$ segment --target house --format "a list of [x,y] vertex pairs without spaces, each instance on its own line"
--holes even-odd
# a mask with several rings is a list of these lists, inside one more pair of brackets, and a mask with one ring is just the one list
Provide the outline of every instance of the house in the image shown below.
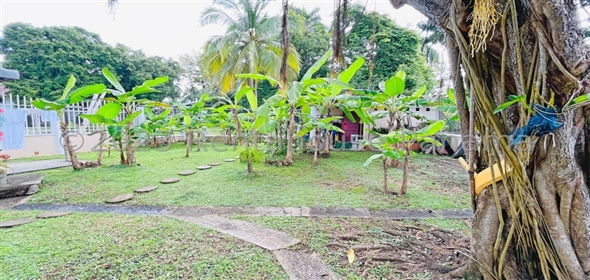
[[[361,141],[368,141],[371,137],[370,130],[376,128],[388,128],[388,122],[387,118],[377,119],[374,127],[361,122],[360,118],[355,113],[351,113],[355,120],[351,120],[339,109],[331,109],[331,116],[342,116],[339,125],[344,132],[333,138],[333,140],[337,140],[343,143],[350,142],[350,149],[361,149],[362,147]],[[443,119],[442,112],[434,107],[425,106],[423,107],[411,107],[409,108],[415,115],[422,116],[426,119],[431,120],[438,120]],[[410,128],[418,128],[425,120],[418,119],[414,117],[405,118],[403,125]],[[370,109],[370,112],[374,112],[378,109]],[[318,117],[320,117],[318,113],[314,114]],[[316,111],[312,109],[312,114]],[[312,131],[312,139],[314,134]]]

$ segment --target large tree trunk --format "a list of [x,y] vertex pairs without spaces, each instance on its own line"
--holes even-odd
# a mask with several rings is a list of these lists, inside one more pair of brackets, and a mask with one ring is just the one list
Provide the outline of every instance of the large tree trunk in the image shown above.
[[60,124],[61,135],[64,142],[64,145],[69,156],[74,170],[80,170],[84,168],[79,161],[70,140],[67,130],[67,123],[63,120]]
[[[530,117],[519,103],[500,114],[490,114],[498,105],[507,101],[509,95],[527,95],[527,102],[562,108],[573,98],[589,91],[590,51],[583,41],[584,37],[577,24],[575,1],[511,1],[489,0],[468,1],[458,0],[389,0],[396,8],[408,3],[447,31],[451,63],[459,62],[466,76],[467,87],[475,101],[474,123],[485,145],[481,154],[491,165],[504,158],[513,171],[503,176],[504,180],[486,188],[477,196],[472,241],[473,270],[466,277],[472,279],[590,279],[590,198],[585,180],[588,170],[580,168],[589,164],[583,140],[589,128],[581,109],[557,114],[564,126],[554,132],[554,136],[530,137],[514,147],[510,147],[506,135],[515,128],[524,126]],[[453,65],[459,113],[465,118],[465,93],[460,93],[462,84],[458,65]],[[461,128],[464,139],[469,136],[463,119]],[[494,8],[497,12],[497,22],[490,16]],[[479,9],[483,4],[491,4],[485,9]],[[479,40],[475,40],[477,32],[481,30]],[[488,26],[476,25],[487,21]],[[483,51],[479,43],[486,43]]]

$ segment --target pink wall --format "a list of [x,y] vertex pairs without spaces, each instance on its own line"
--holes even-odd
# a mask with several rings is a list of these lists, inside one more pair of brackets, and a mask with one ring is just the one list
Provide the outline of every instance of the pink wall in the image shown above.
[[360,130],[360,120],[358,116],[354,113],[352,113],[353,117],[355,118],[355,122],[354,123],[345,116],[343,117],[342,122],[342,130],[345,132],[344,135],[346,142],[349,142],[352,134],[357,134],[362,135],[361,131]]

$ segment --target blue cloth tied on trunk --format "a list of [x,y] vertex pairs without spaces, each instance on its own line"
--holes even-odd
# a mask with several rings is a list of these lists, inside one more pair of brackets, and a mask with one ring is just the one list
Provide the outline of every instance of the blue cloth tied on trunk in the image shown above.
[[527,123],[524,127],[515,129],[512,134],[513,140],[510,146],[516,145],[521,141],[527,137],[535,136],[540,137],[550,133],[562,127],[564,123],[557,119],[558,114],[560,110],[552,108],[544,107],[539,105],[533,104],[533,108],[536,113]]

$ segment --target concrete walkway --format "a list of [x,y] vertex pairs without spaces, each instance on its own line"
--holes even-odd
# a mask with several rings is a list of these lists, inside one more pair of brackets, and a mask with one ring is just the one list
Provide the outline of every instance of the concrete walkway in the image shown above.
[[141,205],[116,205],[94,204],[20,204],[10,209],[17,210],[35,210],[58,211],[88,212],[101,213],[128,214],[162,215],[194,217],[208,215],[215,215],[229,217],[238,215],[249,216],[273,216],[280,217],[284,216],[303,217],[331,217],[354,218],[374,218],[398,220],[407,219],[470,219],[474,217],[471,209],[432,210],[420,209],[402,209],[370,210],[366,208],[320,207],[253,207],[247,206],[225,207],[214,207],[210,206],[198,207],[185,207],[163,206]]
[[15,205],[7,209],[20,210],[38,210],[84,212],[105,213],[154,215],[165,216],[181,220],[218,231],[235,237],[263,248],[271,252],[291,280],[330,280],[338,278],[329,267],[319,256],[295,250],[289,248],[301,241],[282,232],[245,221],[229,219],[225,217],[239,215],[249,216],[302,217],[337,217],[360,218],[401,219],[450,218],[468,219],[473,217],[472,211],[468,209],[444,210],[431,210],[409,209],[404,210],[394,209],[374,211],[363,208],[296,207],[181,207],[138,205],[134,205],[50,204],[18,204],[24,201],[14,201]]
[[45,170],[59,168],[67,167],[71,166],[71,163],[62,159],[55,159],[51,160],[41,160],[37,161],[25,162],[9,163],[8,165],[9,167],[7,171],[7,175],[16,174]]

